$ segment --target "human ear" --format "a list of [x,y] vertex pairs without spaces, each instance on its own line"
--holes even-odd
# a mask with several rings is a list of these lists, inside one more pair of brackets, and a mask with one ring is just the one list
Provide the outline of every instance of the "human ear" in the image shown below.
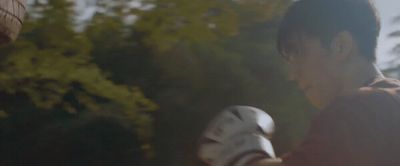
[[351,34],[347,31],[342,31],[338,33],[337,33],[333,39],[331,43],[331,50],[333,54],[338,61],[343,61],[351,57],[354,44],[354,40]]

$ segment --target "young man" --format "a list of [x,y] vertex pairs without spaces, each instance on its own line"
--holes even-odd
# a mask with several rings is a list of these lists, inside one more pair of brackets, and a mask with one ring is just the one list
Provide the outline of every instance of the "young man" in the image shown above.
[[294,3],[287,13],[280,28],[278,43],[278,48],[282,55],[287,61],[290,68],[290,78],[297,82],[311,103],[321,110],[312,123],[311,128],[304,142],[297,148],[280,159],[267,159],[255,161],[249,165],[254,166],[284,165],[289,166],[365,166],[393,166],[400,165],[400,158],[396,155],[400,154],[400,84],[397,80],[385,78],[375,66],[375,52],[380,26],[374,6],[367,0],[302,0]]
[[[269,158],[266,152],[263,159],[260,155],[244,165],[249,166],[384,166],[400,166],[400,160],[400,115],[400,81],[385,78],[375,66],[375,51],[380,28],[379,20],[374,7],[369,0],[300,0],[293,3],[287,12],[280,27],[278,39],[278,48],[281,54],[288,62],[290,79],[296,81],[310,102],[321,111],[313,120],[309,132],[303,142],[295,149],[280,158]],[[253,151],[246,151],[244,155]],[[235,156],[236,160],[242,156]]]

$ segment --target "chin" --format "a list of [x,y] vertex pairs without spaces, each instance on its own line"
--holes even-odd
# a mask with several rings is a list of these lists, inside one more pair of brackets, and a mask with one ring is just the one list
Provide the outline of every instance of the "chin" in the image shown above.
[[323,93],[318,93],[321,91],[307,91],[305,94],[309,102],[315,107],[320,110],[322,110],[327,107],[331,103],[334,96],[330,91],[323,91]]
[[326,102],[323,101],[321,97],[316,96],[312,97],[314,96],[307,96],[308,99],[311,104],[318,109],[321,110],[326,107]]

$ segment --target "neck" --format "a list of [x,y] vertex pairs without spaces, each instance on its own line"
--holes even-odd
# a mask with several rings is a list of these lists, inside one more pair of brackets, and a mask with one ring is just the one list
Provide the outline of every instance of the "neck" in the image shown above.
[[360,58],[345,67],[343,72],[344,72],[342,85],[342,89],[340,93],[341,95],[350,93],[355,91],[362,87],[367,85],[371,83],[375,80],[384,78],[383,74],[382,73],[377,67],[374,63],[368,61],[363,58]]

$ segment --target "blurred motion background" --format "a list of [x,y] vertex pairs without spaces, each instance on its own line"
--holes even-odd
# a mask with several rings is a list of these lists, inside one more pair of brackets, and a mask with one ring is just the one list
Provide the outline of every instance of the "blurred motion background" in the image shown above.
[[[250,105],[266,110],[275,120],[278,129],[272,141],[278,155],[286,152],[298,144],[306,131],[310,118],[315,111],[307,102],[295,84],[286,80],[285,65],[275,49],[275,37],[280,18],[292,0],[28,0],[28,11],[21,35],[15,43],[0,47],[0,166],[27,165],[95,166],[108,165],[185,166],[198,165],[196,157],[196,142],[205,126],[220,110],[230,105]],[[384,24],[399,28],[386,29],[381,41],[391,41],[380,45],[381,58],[378,65],[389,75],[398,77],[400,72],[398,57],[400,53],[400,13],[385,14]]]

